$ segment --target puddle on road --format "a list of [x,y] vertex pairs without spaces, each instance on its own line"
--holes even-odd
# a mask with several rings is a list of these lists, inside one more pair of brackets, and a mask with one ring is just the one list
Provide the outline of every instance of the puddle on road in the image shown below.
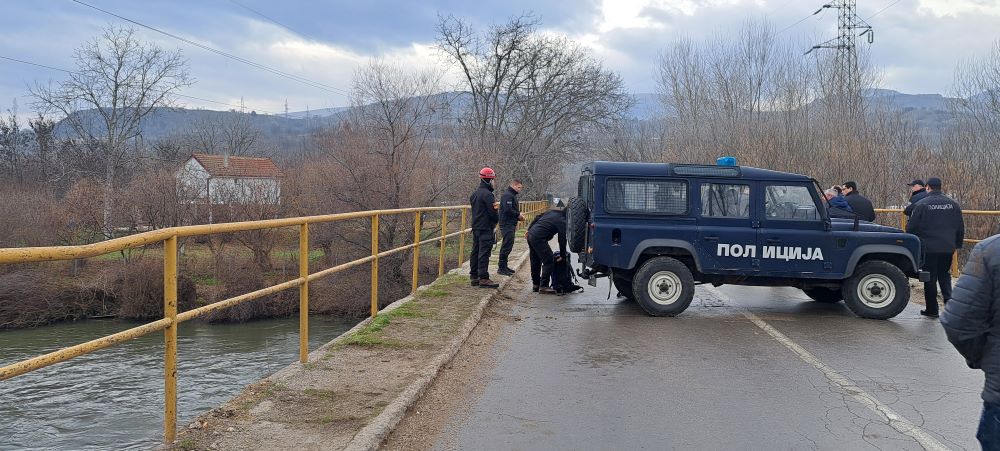
[[603,368],[608,367],[623,368],[634,364],[639,360],[638,356],[621,348],[608,348],[610,349],[588,350],[583,354],[582,359],[575,362],[576,364],[593,368]]

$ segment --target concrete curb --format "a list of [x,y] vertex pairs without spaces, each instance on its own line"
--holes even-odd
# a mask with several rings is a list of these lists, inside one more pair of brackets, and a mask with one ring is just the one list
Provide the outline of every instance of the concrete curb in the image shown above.
[[[458,333],[419,378],[409,386],[373,420],[354,436],[345,449],[351,451],[373,451],[378,449],[382,443],[395,428],[405,415],[409,408],[419,400],[436,378],[441,369],[453,359],[473,330],[481,320],[486,308],[490,304],[491,300],[512,282],[513,275],[502,282],[498,290],[485,293],[471,316],[466,320]],[[515,270],[519,270],[529,258],[527,249],[515,265]],[[450,272],[456,272],[467,268],[467,263],[460,267]],[[396,302],[400,304],[409,299],[404,299]]]

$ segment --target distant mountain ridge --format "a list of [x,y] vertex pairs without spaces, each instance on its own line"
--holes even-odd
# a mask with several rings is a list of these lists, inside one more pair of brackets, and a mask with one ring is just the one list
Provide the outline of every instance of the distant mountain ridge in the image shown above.
[[[955,120],[951,112],[951,103],[959,100],[936,94],[907,94],[887,89],[873,89],[866,92],[866,96],[876,104],[900,111],[920,128],[931,135],[937,135]],[[350,107],[332,107],[274,115],[249,113],[250,124],[258,128],[266,139],[273,142],[286,142],[294,138],[307,135],[323,128],[335,125],[344,119]],[[142,134],[146,140],[155,140],[167,137],[184,135],[203,123],[221,123],[228,117],[239,113],[235,111],[220,111],[200,109],[158,108],[142,122]],[[667,116],[667,111],[661,102],[661,95],[654,93],[634,93],[634,105],[625,113],[626,117],[635,120],[650,120]],[[442,104],[448,103],[452,107],[434,111],[444,119],[453,119],[457,117],[456,111],[463,109],[470,101],[468,92],[444,92],[433,96],[440,96]],[[58,136],[72,136],[72,129],[63,121],[55,128]],[[88,110],[77,113],[95,115],[94,111]]]

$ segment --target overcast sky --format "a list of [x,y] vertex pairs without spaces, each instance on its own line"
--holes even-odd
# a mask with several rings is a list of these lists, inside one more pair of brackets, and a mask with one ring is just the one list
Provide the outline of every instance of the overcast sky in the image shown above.
[[[83,0],[98,7],[203,44],[347,91],[353,70],[376,56],[414,67],[441,63],[433,47],[438,14],[451,14],[468,19],[480,27],[529,11],[541,18],[544,29],[570,36],[592,49],[608,68],[620,72],[632,92],[654,92],[653,67],[658,50],[679,36],[707,37],[734,29],[749,18],[767,19],[780,31],[779,37],[802,43],[803,49],[836,35],[836,13],[811,14],[826,0],[595,0],[587,1],[513,0],[482,2],[463,0],[412,1],[192,0]],[[875,28],[875,42],[871,46],[872,59],[883,70],[883,87],[909,93],[951,93],[954,67],[964,59],[984,54],[1000,36],[1000,0],[858,0],[858,14]],[[286,98],[291,111],[346,105],[346,96],[303,85],[141,28],[139,35],[168,49],[182,48],[197,83],[183,92],[188,95],[238,105],[241,97],[248,107],[265,112],[283,112]],[[112,23],[125,24],[121,20],[69,0],[4,1],[0,24],[0,55],[72,70],[74,49]],[[31,110],[26,86],[34,82],[60,81],[62,73],[0,59],[0,109],[7,110],[16,97],[22,115]],[[191,99],[182,99],[185,106],[223,109],[227,107]]]

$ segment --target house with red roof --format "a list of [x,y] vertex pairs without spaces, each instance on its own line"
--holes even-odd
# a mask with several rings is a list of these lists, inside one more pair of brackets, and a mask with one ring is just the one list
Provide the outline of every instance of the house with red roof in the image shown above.
[[270,158],[236,156],[193,153],[176,173],[180,188],[189,193],[195,193],[198,201],[208,204],[222,205],[233,204],[280,204],[282,172]]

